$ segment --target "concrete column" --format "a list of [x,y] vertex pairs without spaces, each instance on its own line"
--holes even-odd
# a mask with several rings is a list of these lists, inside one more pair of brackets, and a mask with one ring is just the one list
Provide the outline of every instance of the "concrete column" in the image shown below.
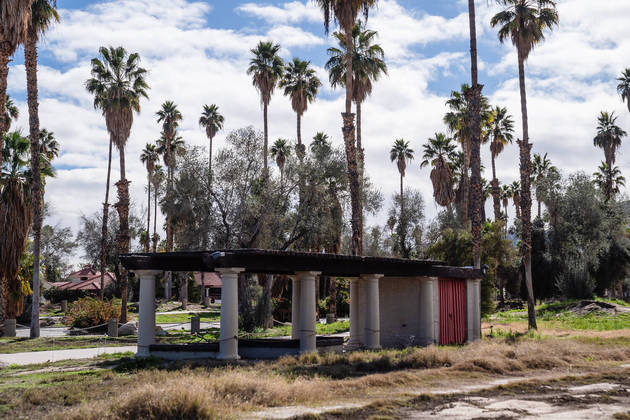
[[244,270],[244,268],[220,268],[216,270],[221,276],[222,281],[220,318],[220,338],[218,359],[225,360],[235,360],[239,358],[238,353],[238,274]]
[[16,319],[5,319],[4,334],[5,337],[16,337]]
[[290,276],[292,283],[292,302],[291,325],[292,323],[291,338],[294,339],[300,339],[300,300],[301,302],[300,293],[301,286],[300,279],[296,276]]
[[480,300],[480,279],[467,279],[467,286],[467,342],[472,342],[481,339],[481,331]]
[[359,278],[350,278],[350,292],[350,336],[348,344],[351,347],[360,347],[362,344],[360,324],[359,297]]
[[110,318],[108,322],[108,326],[107,335],[110,337],[118,337],[118,319],[116,318]]
[[155,270],[137,270],[136,273],[140,279],[139,321],[138,330],[138,349],[136,355],[138,357],[147,357],[150,355],[149,346],[154,343],[155,337],[155,288],[156,276],[162,272]]
[[296,274],[300,282],[300,313],[299,317],[300,327],[299,335],[300,343],[300,353],[308,353],[316,351],[316,310],[315,306],[316,296],[316,278],[321,272],[298,272]]
[[381,274],[370,274],[370,275],[361,276],[366,286],[367,304],[365,308],[366,312],[365,316],[366,322],[364,333],[365,339],[365,345],[370,349],[380,349],[380,314],[379,291],[379,279],[384,276]]
[[190,331],[191,335],[198,334],[200,333],[200,317],[198,316],[194,316],[190,318],[191,324],[191,326]]

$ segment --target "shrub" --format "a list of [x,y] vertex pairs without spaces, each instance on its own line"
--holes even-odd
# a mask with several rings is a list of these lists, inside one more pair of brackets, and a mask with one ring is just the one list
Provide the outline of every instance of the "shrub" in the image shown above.
[[88,328],[107,323],[112,318],[120,318],[120,306],[108,301],[102,301],[90,297],[86,297],[78,300],[70,306],[65,323],[76,328]]

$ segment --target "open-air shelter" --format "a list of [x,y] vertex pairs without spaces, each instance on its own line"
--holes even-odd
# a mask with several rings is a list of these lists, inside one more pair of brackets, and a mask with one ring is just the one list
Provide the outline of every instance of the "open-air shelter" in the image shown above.
[[[348,346],[358,348],[400,347],[409,345],[460,344],[480,338],[480,282],[483,274],[481,270],[465,267],[451,267],[436,261],[250,249],[162,253],[127,254],[121,257],[123,266],[137,275],[140,281],[138,356],[158,355],[166,358],[208,357],[232,360],[242,357],[273,357],[283,354],[315,352],[321,347],[340,344],[339,340],[331,342],[316,336],[316,286],[318,276],[344,277],[350,279],[350,334]],[[178,272],[216,272],[222,279],[219,342],[187,347],[155,344],[155,293],[156,277],[165,271]],[[285,275],[292,279],[292,338],[285,340],[238,340],[238,277],[244,274],[262,274]]]

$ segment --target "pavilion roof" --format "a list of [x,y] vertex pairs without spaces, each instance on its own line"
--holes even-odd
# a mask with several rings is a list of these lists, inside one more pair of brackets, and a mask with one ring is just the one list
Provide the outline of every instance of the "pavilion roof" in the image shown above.
[[365,274],[383,274],[390,277],[411,277],[416,276],[462,278],[483,278],[482,271],[468,267],[451,267],[439,261],[390,258],[287,251],[252,249],[234,249],[228,250],[193,251],[162,253],[142,253],[126,254],[121,256],[122,265],[129,270],[197,271],[213,272],[220,268],[244,268],[248,273],[291,274],[302,271],[315,271],[327,276],[354,277]]

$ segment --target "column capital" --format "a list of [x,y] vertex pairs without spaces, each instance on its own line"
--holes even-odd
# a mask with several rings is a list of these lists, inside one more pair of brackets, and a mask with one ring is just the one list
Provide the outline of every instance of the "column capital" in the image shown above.
[[159,275],[163,273],[163,270],[133,270],[134,274],[141,278],[144,277],[155,276]]
[[321,275],[321,272],[317,271],[298,271],[300,272],[295,272],[295,277],[296,275],[298,279],[301,279],[307,277],[315,277]]
[[226,267],[224,268],[216,268],[215,271],[221,274],[238,274],[246,270],[244,269],[246,268],[230,267]]
[[377,280],[385,276],[383,275],[385,274],[363,274],[359,277],[363,280],[365,280],[372,281]]

